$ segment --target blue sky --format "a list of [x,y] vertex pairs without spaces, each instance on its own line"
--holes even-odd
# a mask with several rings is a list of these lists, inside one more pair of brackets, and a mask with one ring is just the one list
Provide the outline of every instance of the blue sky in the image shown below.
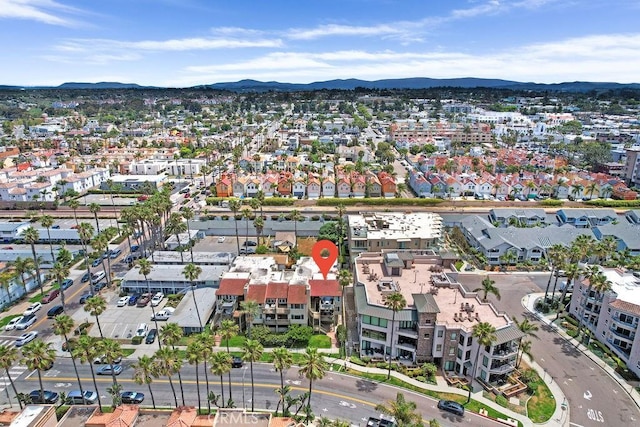
[[103,81],[131,82],[148,85],[181,87],[245,79],[303,83],[333,79],[356,78],[368,80],[411,77],[453,78],[458,77],[480,77],[549,83],[580,80],[595,81],[640,82],[640,0],[218,0],[0,0],[0,40],[3,46],[0,56],[0,84],[31,85],[55,85],[70,81],[94,82]]

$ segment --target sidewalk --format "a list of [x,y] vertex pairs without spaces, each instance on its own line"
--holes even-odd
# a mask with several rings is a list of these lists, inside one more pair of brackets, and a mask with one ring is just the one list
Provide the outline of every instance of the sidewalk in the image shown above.
[[552,322],[555,318],[555,314],[551,315],[543,315],[535,310],[535,301],[544,297],[544,293],[538,293],[536,294],[530,294],[524,297],[521,302],[524,307],[533,314],[541,321],[553,328],[556,333],[569,342],[576,348],[602,368],[611,378],[618,382],[622,389],[625,390],[638,407],[640,408],[640,395],[633,386],[629,385],[618,373],[601,359],[582,344],[575,339],[566,334],[564,330]]

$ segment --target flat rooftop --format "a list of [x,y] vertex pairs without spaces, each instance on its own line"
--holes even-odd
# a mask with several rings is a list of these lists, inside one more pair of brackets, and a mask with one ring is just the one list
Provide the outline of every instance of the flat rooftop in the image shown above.
[[[193,263],[198,264],[230,265],[236,256],[234,253],[228,252],[200,252],[194,251],[193,256]],[[153,260],[155,264],[174,263],[181,263],[181,256],[179,252],[173,251],[155,251],[153,254]],[[185,262],[191,262],[191,255],[187,250],[183,255]],[[147,258],[151,261],[151,257]]]
[[[451,270],[443,268],[438,262],[438,257],[431,255],[421,255],[412,251],[385,252],[390,256],[385,259],[383,253],[364,253],[356,258],[355,268],[357,281],[364,285],[368,304],[373,305],[384,306],[385,295],[396,291],[401,293],[407,302],[407,306],[415,306],[413,294],[431,294],[439,309],[436,321],[440,324],[444,323],[451,327],[462,327],[466,329],[470,329],[479,322],[488,322],[498,329],[510,324],[508,317],[497,312],[490,303],[482,303],[475,292],[466,292],[462,286],[447,275]],[[391,275],[391,265],[405,265],[401,258],[411,258],[411,268],[400,267],[400,275]]]
[[628,273],[624,273],[616,269],[602,269],[603,273],[612,284],[611,289],[618,295],[617,299],[640,306],[640,278],[636,277],[632,274]]
[[442,219],[438,214],[422,212],[418,213],[384,213],[377,212],[373,213],[366,213],[359,215],[348,215],[348,221],[351,232],[352,239],[363,238],[376,240],[385,239],[430,239],[439,238],[442,233]]

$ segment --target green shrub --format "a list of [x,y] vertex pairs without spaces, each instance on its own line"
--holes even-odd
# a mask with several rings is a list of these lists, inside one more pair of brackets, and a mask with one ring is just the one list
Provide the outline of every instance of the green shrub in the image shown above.
[[352,363],[361,366],[366,366],[367,364],[368,363],[355,356],[351,356],[349,360]]
[[289,198],[265,198],[263,205],[264,206],[291,206],[295,203],[293,202],[297,199]]
[[259,245],[256,249],[256,254],[265,254],[269,251],[268,250],[267,246],[263,245]]
[[426,378],[424,376],[418,375],[420,376],[415,377],[416,380],[422,382],[426,382]]
[[540,205],[546,207],[559,207],[563,205],[563,201],[559,200],[551,199],[547,199],[539,202]]
[[320,220],[320,216],[316,215],[314,215],[310,217],[311,221],[318,221]]
[[131,344],[134,345],[138,345],[142,343],[142,341],[143,337],[139,336],[134,336],[131,340]]
[[613,200],[598,199],[594,200],[590,200],[584,203],[591,206],[601,207],[622,208],[633,208],[640,207],[640,200]]
[[496,396],[495,402],[501,406],[506,408],[507,406],[508,408],[508,401],[506,397],[502,395],[497,395],[499,396]]
[[565,316],[564,319],[566,321],[577,327],[579,326],[579,321],[570,316]]

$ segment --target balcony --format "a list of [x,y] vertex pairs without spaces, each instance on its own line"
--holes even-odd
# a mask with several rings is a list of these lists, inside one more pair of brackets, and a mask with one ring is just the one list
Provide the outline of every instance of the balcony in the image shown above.
[[264,317],[263,322],[266,325],[289,325],[289,319],[287,318],[276,318]]
[[500,365],[493,366],[488,370],[492,373],[501,374],[506,374],[511,372],[515,370],[515,366],[511,363],[504,363]]
[[263,313],[266,314],[287,314],[287,316],[290,312],[290,309],[285,306],[277,306],[274,304],[265,304],[263,308]]
[[621,338],[627,340],[631,342],[635,339],[635,332],[631,332],[627,330],[622,329],[618,329],[615,325],[611,325],[609,329],[616,337]]
[[492,359],[505,359],[515,355],[516,354],[518,350],[518,346],[516,345],[510,345],[512,346],[507,346],[495,348],[491,356]]
[[417,347],[416,347],[415,343],[404,341],[406,342],[399,342],[396,344],[396,348],[406,350],[411,352],[415,352]]
[[409,337],[414,339],[418,339],[418,334],[417,330],[401,328],[397,330],[397,335],[402,336]]
[[335,307],[333,303],[321,303],[319,307],[320,310],[322,311],[323,310],[332,311],[336,308]]
[[607,342],[612,350],[626,362],[624,363],[628,362],[631,352],[631,347],[625,348],[622,347],[618,345],[616,345],[612,339],[607,339]]
[[637,318],[635,322],[631,322],[624,320],[626,321],[621,320],[619,316],[613,316],[613,320],[618,323],[627,327],[634,328],[632,329],[637,329],[638,325]]

